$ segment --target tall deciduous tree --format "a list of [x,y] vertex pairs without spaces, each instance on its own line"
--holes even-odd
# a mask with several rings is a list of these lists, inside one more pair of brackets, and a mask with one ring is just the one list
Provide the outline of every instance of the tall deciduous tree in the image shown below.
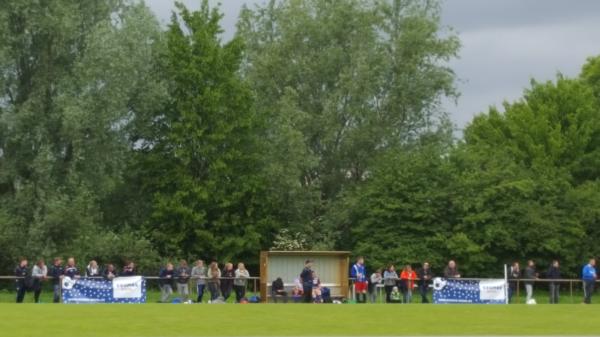
[[265,239],[261,234],[268,233],[262,226],[269,226],[268,216],[261,213],[260,199],[262,195],[260,149],[257,130],[262,124],[253,109],[253,98],[248,83],[239,77],[243,46],[241,39],[237,38],[223,44],[220,39],[222,14],[216,8],[210,8],[207,0],[203,1],[199,10],[191,12],[181,4],[177,4],[178,15],[174,14],[167,33],[167,49],[161,61],[169,92],[169,96],[155,116],[154,138],[145,140],[142,147],[145,182],[145,190],[152,195],[152,215],[145,227],[157,248],[165,256],[198,256],[226,258],[256,255]]
[[555,83],[533,83],[522,99],[512,104],[505,104],[505,114],[493,109],[487,114],[477,117],[465,131],[465,141],[454,156],[461,173],[460,178],[462,194],[460,205],[463,209],[463,214],[458,220],[457,225],[471,232],[470,237],[485,248],[485,252],[498,261],[505,262],[515,258],[540,258],[544,263],[553,258],[560,258],[566,266],[578,266],[587,256],[597,250],[594,245],[597,221],[592,214],[596,214],[590,203],[598,199],[598,194],[590,192],[598,187],[598,167],[593,164],[598,157],[598,147],[600,106],[594,96],[592,88],[580,79],[569,79],[559,76]]
[[[239,24],[239,36],[244,38],[248,45],[243,71],[255,90],[260,111],[273,125],[266,137],[276,146],[292,147],[296,150],[283,157],[274,149],[269,161],[286,167],[294,180],[279,181],[290,187],[280,191],[280,199],[291,200],[292,205],[302,205],[303,212],[295,217],[290,225],[302,228],[313,241],[327,241],[325,245],[334,245],[336,239],[321,235],[324,216],[341,190],[365,179],[372,167],[374,158],[388,149],[396,149],[418,140],[423,133],[438,128],[446,118],[439,108],[441,96],[455,96],[453,72],[444,65],[447,60],[456,55],[459,45],[458,39],[450,32],[444,32],[439,21],[439,4],[434,1],[361,1],[273,0],[261,7],[243,10]],[[345,232],[347,228],[336,229]]]
[[[6,241],[1,254],[8,260],[20,255],[41,256],[62,253],[78,253],[83,260],[95,253],[88,249],[99,236],[108,235],[102,226],[103,216],[101,204],[121,181],[125,156],[129,149],[125,130],[135,115],[137,104],[146,97],[145,92],[152,84],[147,81],[153,40],[159,32],[158,23],[146,7],[124,1],[76,1],[61,0],[37,2],[4,2],[0,13],[0,113],[0,237]],[[122,246],[136,247],[137,241]]]

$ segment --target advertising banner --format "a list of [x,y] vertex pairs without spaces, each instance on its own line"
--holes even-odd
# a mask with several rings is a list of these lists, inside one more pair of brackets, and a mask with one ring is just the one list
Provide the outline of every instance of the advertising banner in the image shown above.
[[62,297],[63,303],[146,303],[146,283],[142,276],[133,276],[131,277],[119,277],[112,280],[82,278],[78,279],[64,278],[62,284]]
[[434,303],[442,304],[445,303],[461,303],[484,304],[503,304],[507,303],[507,282],[503,279],[468,280],[435,278],[433,284],[433,297]]

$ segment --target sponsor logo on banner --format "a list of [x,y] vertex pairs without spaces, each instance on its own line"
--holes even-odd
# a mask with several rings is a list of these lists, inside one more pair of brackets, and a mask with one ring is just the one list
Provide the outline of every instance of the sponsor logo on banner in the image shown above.
[[142,295],[142,276],[133,276],[131,277],[120,277],[113,279],[113,299],[123,299],[140,298]]
[[506,288],[506,284],[505,280],[480,280],[479,283],[480,296],[480,300],[505,301],[506,291],[505,293]]

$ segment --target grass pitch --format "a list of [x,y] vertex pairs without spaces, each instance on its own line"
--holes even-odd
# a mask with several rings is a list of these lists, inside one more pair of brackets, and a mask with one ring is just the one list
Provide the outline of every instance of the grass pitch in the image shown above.
[[432,335],[440,336],[457,335],[592,335],[600,333],[600,305],[539,305],[535,306],[517,305],[387,305],[383,304],[349,305],[259,304],[235,305],[231,304],[215,305],[200,304],[190,305],[179,304],[111,305],[0,304],[0,336],[42,336],[46,337],[123,336],[149,337],[160,336],[359,336]]

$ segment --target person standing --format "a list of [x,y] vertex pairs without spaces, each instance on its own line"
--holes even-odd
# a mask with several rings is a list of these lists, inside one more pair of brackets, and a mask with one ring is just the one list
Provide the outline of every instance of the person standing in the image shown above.
[[43,281],[47,279],[48,269],[45,263],[44,259],[39,259],[36,264],[33,268],[32,271],[34,298],[35,303],[39,303],[39,300],[42,288]]
[[112,280],[118,276],[116,269],[113,264],[109,263],[106,267],[103,273],[103,276],[105,280]]
[[189,297],[189,281],[191,272],[186,261],[182,259],[176,272],[177,278],[177,291],[180,296],[182,301],[187,302]]
[[248,271],[245,267],[244,263],[239,262],[237,268],[235,271],[235,275],[234,286],[236,297],[236,302],[239,303],[245,296],[247,285],[247,281],[250,276]]
[[528,280],[526,282],[525,280],[526,297],[526,301],[527,303],[533,300],[533,280],[537,279],[538,274],[537,276],[534,260],[529,260],[527,264],[527,266],[524,272],[524,279]]
[[209,267],[207,283],[208,289],[210,293],[210,300],[211,302],[215,300],[219,297],[219,293],[221,273],[217,261],[212,261]]
[[398,276],[395,270],[395,268],[393,264],[389,264],[387,269],[384,273],[383,275],[384,283],[384,287],[386,295],[386,303],[391,303],[391,298],[390,296],[394,287],[395,287],[398,279]]
[[383,280],[382,271],[381,267],[375,271],[370,277],[370,279],[368,285],[368,291],[371,304],[372,303],[376,303],[377,301],[377,297],[378,293],[377,292],[377,286],[381,284]]
[[233,290],[233,286],[235,275],[235,273],[232,262],[227,262],[225,265],[223,270],[221,274],[222,279],[221,282],[221,294],[226,302],[231,294]]
[[433,278],[433,274],[430,268],[430,264],[428,262],[424,262],[421,268],[417,271],[418,283],[419,290],[421,297],[421,303],[429,303],[427,295],[428,295],[428,291],[430,283]]
[[206,285],[207,269],[205,265],[203,260],[197,260],[194,267],[192,268],[191,277],[195,280],[196,284],[197,296],[197,303],[202,303],[202,301]]
[[67,261],[67,265],[64,270],[64,276],[72,279],[76,279],[80,278],[80,275],[79,270],[76,265],[76,263],[74,257],[69,257]]
[[124,267],[123,269],[122,276],[127,277],[132,276],[136,276],[135,263],[132,261],[128,261]]
[[59,257],[55,257],[52,265],[49,272],[49,276],[52,277],[53,291],[53,303],[59,303],[61,295],[61,280],[64,274],[64,268],[62,265],[62,259]]
[[16,299],[16,303],[23,303],[26,292],[30,283],[31,277],[28,267],[28,260],[24,258],[21,258],[18,265],[15,269],[15,273],[16,293],[17,291]]
[[87,266],[86,268],[86,272],[85,276],[91,278],[100,276],[100,270],[98,266],[97,261],[93,260],[91,260]]
[[512,298],[512,297],[516,291],[518,279],[520,279],[521,275],[520,265],[519,262],[515,261],[510,268],[510,271],[508,276],[509,282],[508,295],[509,299],[509,303],[511,302]]
[[302,281],[303,295],[304,303],[311,303],[312,299],[313,277],[312,264],[312,260],[306,260],[305,265],[300,275],[301,283]]
[[368,284],[364,262],[364,257],[360,256],[352,267],[351,270],[351,276],[354,280],[354,287],[356,299],[356,303],[366,303],[367,297],[366,292],[367,294],[367,284]]
[[453,278],[460,278],[461,276],[455,261],[454,260],[450,260],[444,271],[444,277],[448,279]]
[[403,301],[407,304],[412,302],[412,291],[414,287],[414,282],[416,279],[416,274],[411,265],[407,264],[401,273],[400,278],[402,284],[403,296]]
[[[548,270],[546,277],[551,280],[560,280],[561,276],[559,261],[554,259]],[[549,284],[550,300],[549,304],[558,304],[559,300],[559,296],[560,284],[559,282],[550,282]]]
[[596,268],[595,269],[596,262],[594,258],[590,259],[588,264],[583,267],[582,274],[582,278],[584,286],[584,304],[591,304],[591,300],[595,285],[597,277]]
[[161,303],[168,303],[169,299],[173,292],[173,282],[175,275],[174,267],[172,263],[167,263],[164,268],[160,271],[159,276],[159,282],[161,290]]

